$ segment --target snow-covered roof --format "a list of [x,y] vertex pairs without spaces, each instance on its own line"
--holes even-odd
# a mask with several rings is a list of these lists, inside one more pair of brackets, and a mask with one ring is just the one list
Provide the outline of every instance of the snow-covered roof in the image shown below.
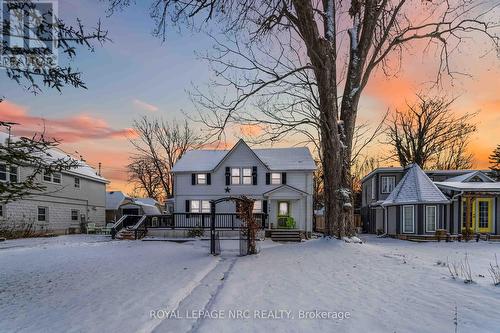
[[[290,170],[316,170],[316,165],[308,148],[306,147],[292,147],[290,148],[279,148],[251,149],[255,154],[269,170],[283,171]],[[232,150],[190,150],[184,154],[182,158],[172,167],[172,172],[191,172],[210,171],[214,170],[217,166]],[[237,145],[244,141],[240,140]]]
[[147,215],[161,215],[161,213],[158,207],[154,205],[145,204],[141,202],[137,201],[135,201],[130,203],[126,203],[120,206],[120,208],[125,208],[136,207],[138,206],[142,208],[144,214]]
[[[69,170],[63,170],[62,173],[68,174],[94,180],[100,182],[106,183],[109,181],[103,177],[98,175],[96,170],[90,166],[85,162],[80,160],[57,148],[51,148],[46,151],[43,157],[49,162],[51,161],[55,161],[59,159],[65,159],[69,158],[73,160],[78,162],[78,166]],[[8,134],[0,131],[0,143],[4,144],[9,137]],[[18,140],[18,137],[11,136],[11,140]]]
[[123,204],[125,200],[132,202],[133,200],[132,198],[124,194],[123,192],[119,191],[109,191],[111,192],[106,192],[106,210],[116,210]]
[[500,182],[458,182],[454,181],[450,182],[449,180],[441,182],[434,182],[439,188],[455,190],[464,191],[476,191],[480,192],[483,191],[496,192],[500,192]]
[[407,204],[444,203],[448,203],[449,201],[439,189],[417,164],[411,164],[406,168],[406,172],[402,179],[382,204],[383,206]]
[[494,180],[487,176],[487,175],[480,171],[474,171],[462,175],[446,179],[445,182],[466,182],[476,176],[480,178],[483,182],[494,182]]
[[152,198],[134,198],[134,201],[139,202],[145,204],[155,206],[153,205],[158,205],[159,203],[158,201]]

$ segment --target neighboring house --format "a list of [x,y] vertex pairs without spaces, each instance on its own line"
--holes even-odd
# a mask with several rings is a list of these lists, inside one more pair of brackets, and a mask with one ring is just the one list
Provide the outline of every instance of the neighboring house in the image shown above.
[[[231,150],[192,150],[187,152],[174,166],[172,170],[174,177],[174,213],[210,213],[210,200],[218,199],[230,196],[246,196],[256,200],[254,204],[254,212],[267,214],[266,229],[284,228],[287,221],[293,220],[296,228],[309,234],[312,230],[313,208],[313,172],[317,167],[307,147],[294,148],[251,149],[243,140],[239,140]],[[235,202],[225,202],[217,205],[217,213],[236,213],[236,207]]]
[[127,195],[120,191],[111,191],[106,193],[106,223],[112,223],[117,221],[124,215],[161,215],[161,205],[155,200],[151,198],[134,198]]
[[437,229],[443,229],[452,234],[459,234],[465,226],[464,206],[469,199],[472,207],[470,219],[473,231],[479,233],[500,234],[500,207],[499,203],[500,191],[500,182],[494,182],[485,172],[474,170],[439,170],[423,171],[416,163],[405,168],[379,168],[374,170],[362,179],[362,205],[361,210],[364,228],[365,232],[376,233],[383,233],[391,235],[434,235]]
[[[63,234],[70,232],[76,232],[80,230],[80,223],[96,223],[96,225],[105,225],[105,197],[107,180],[97,174],[96,170],[82,161],[78,161],[80,166],[67,171],[39,174],[38,181],[46,187],[45,192],[31,195],[19,200],[5,204],[0,204],[0,224],[7,226],[16,226],[20,228],[31,224],[34,231],[46,231]],[[21,181],[33,173],[33,167],[6,166],[0,163],[0,181],[4,182],[9,180],[12,182]],[[55,148],[50,150],[51,158],[66,158],[71,156]],[[2,144],[8,138],[8,134],[0,132],[0,140]]]

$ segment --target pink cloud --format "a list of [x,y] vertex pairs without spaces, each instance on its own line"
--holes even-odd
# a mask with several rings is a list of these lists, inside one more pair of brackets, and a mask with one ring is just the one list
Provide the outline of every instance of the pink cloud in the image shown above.
[[27,108],[8,101],[3,101],[0,105],[0,120],[18,123],[13,129],[14,134],[30,136],[35,132],[45,131],[46,135],[67,142],[74,142],[89,139],[104,139],[109,138],[120,139],[124,139],[136,136],[136,134],[132,128],[116,129],[112,128],[104,119],[85,114],[81,114],[64,118],[56,119],[35,117],[30,115]]

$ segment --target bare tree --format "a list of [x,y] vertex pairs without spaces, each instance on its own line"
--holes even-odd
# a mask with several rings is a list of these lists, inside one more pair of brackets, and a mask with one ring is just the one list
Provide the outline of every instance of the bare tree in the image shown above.
[[476,125],[471,121],[477,114],[469,112],[462,116],[456,116],[450,108],[454,100],[443,97],[433,97],[417,95],[417,101],[414,105],[407,103],[407,109],[400,111],[396,110],[388,122],[387,133],[387,142],[392,148],[391,157],[396,160],[403,166],[413,163],[417,164],[424,168],[455,169],[470,168],[472,164],[472,155],[467,152],[467,148],[471,134],[476,131]]
[[134,186],[133,192],[140,196],[144,196],[152,198],[162,203],[166,198],[162,194],[162,185],[154,163],[149,157],[131,157],[132,162],[127,165],[128,175],[129,173],[129,180]]
[[[355,124],[359,102],[363,91],[375,70],[380,69],[386,74],[398,70],[403,53],[412,41],[427,41],[430,49],[437,50],[439,63],[436,80],[440,80],[442,73],[457,76],[447,59],[459,49],[466,36],[486,36],[495,50],[500,42],[493,30],[499,26],[493,20],[499,20],[494,11],[498,6],[497,2],[478,3],[465,0],[450,1],[374,0],[344,2],[332,0],[182,0],[152,1],[152,16],[157,22],[156,34],[164,37],[168,23],[200,22],[194,18],[199,14],[205,15],[206,20],[215,19],[223,23],[225,36],[231,40],[229,48],[222,43],[217,44],[220,48],[211,59],[216,68],[216,87],[223,88],[223,92],[211,91],[199,93],[198,104],[207,111],[200,117],[216,137],[220,137],[231,123],[237,123],[259,100],[267,98],[270,102],[288,106],[317,104],[321,154],[325,192],[325,219],[327,234],[339,237],[354,234],[353,226],[351,162]],[[111,0],[111,9],[130,4],[130,0]],[[310,78],[311,84],[299,89],[301,80],[305,77]],[[297,120],[305,118],[298,113]],[[312,86],[313,92],[305,93]],[[307,112],[307,107],[298,109]]]
[[[158,183],[162,191],[157,192],[153,191],[159,197],[163,199],[171,197],[173,190],[173,178],[171,172],[172,167],[183,155],[188,149],[197,148],[199,141],[198,137],[186,121],[179,123],[175,121],[168,122],[157,119],[152,119],[145,116],[133,122],[133,128],[138,135],[138,138],[130,140],[137,151],[132,160],[132,165],[138,161],[147,161],[147,167],[151,174],[147,174],[146,177],[155,177],[150,180]],[[137,182],[142,182],[133,171],[130,175]],[[148,183],[148,190],[152,189]],[[144,190],[148,193],[145,187]]]

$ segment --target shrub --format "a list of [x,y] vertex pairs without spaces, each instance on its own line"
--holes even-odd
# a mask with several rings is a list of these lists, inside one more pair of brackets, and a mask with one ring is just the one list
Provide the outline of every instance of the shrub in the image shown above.
[[489,271],[493,281],[493,284],[496,286],[500,286],[500,266],[499,266],[496,254],[495,255],[495,264],[490,263],[490,266]]
[[204,236],[204,232],[203,228],[194,228],[196,229],[192,229],[188,230],[188,232],[187,236],[191,238],[199,237],[203,237]]

